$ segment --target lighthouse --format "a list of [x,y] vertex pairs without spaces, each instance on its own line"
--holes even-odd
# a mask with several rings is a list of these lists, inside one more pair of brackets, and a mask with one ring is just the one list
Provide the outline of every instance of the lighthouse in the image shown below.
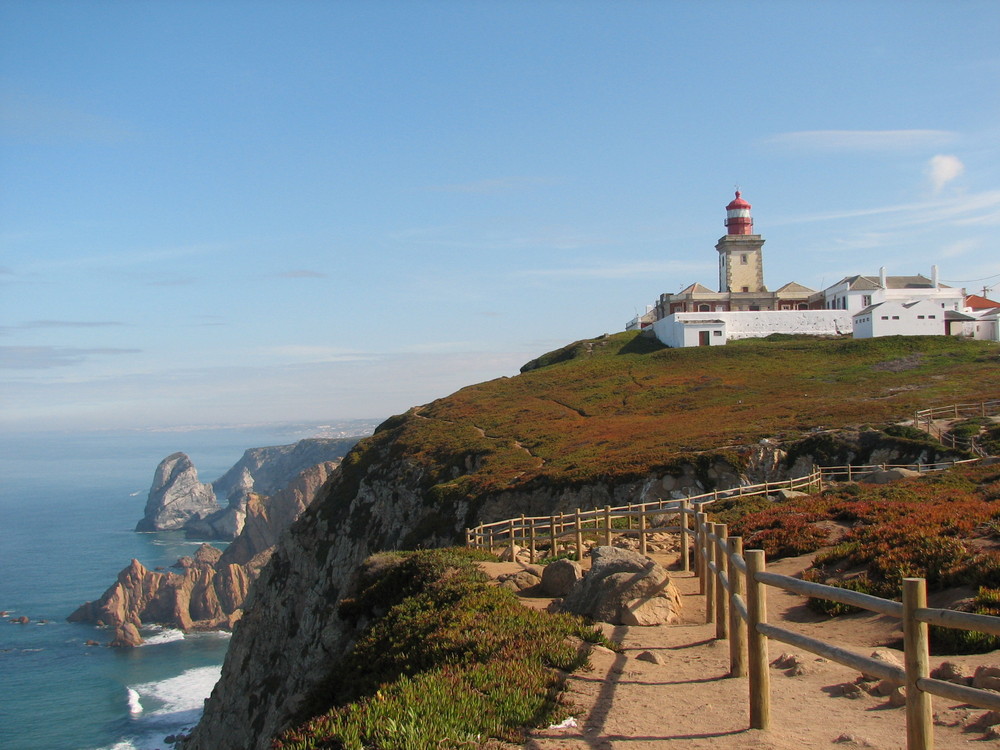
[[[719,254],[719,291],[733,294],[758,295],[767,291],[763,279],[762,248],[764,241],[761,236],[753,233],[753,220],[751,214],[751,204],[742,198],[741,192],[737,190],[734,198],[726,207],[726,218],[724,223],[728,233],[717,242],[716,249]],[[743,299],[747,307],[734,305],[734,309],[760,309],[761,304],[758,300],[748,297]]]
[[724,223],[728,231],[728,235],[752,235],[752,230],[753,222],[750,211],[752,205],[741,197],[741,193],[738,189],[735,194],[735,199],[726,206],[727,216]]

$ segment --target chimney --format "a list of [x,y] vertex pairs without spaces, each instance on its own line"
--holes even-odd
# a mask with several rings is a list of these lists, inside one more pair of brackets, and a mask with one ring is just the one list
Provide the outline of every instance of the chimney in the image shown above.
[[882,289],[886,289],[886,269],[883,265],[879,270],[879,284]]
[[940,287],[938,271],[938,267],[936,264],[931,266],[931,275],[932,285],[934,289],[939,289]]

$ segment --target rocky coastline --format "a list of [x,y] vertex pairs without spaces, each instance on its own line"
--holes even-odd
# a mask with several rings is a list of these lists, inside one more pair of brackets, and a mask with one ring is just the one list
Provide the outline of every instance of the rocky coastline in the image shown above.
[[[210,538],[218,538],[218,530],[234,528],[216,519],[238,520],[238,531],[224,551],[204,542],[194,555],[180,558],[169,570],[151,570],[133,558],[99,599],[84,603],[67,618],[71,622],[87,622],[114,630],[110,646],[127,647],[142,644],[141,627],[152,624],[174,627],[184,631],[231,629],[240,618],[251,583],[258,578],[280,537],[312,501],[319,490],[336,471],[342,456],[358,439],[305,439],[292,445],[248,450],[237,464],[213,484],[201,483],[191,460],[183,453],[173,453],[158,464],[143,516],[136,531],[183,530],[191,537],[206,529]],[[215,500],[217,490],[224,491],[229,498],[229,507],[220,509]]]

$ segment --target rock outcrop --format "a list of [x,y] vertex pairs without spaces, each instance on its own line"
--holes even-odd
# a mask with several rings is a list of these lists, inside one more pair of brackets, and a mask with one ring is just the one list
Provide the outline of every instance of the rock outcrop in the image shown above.
[[241,533],[226,549],[221,557],[223,562],[245,565],[261,554],[272,549],[280,537],[302,513],[339,464],[339,461],[326,461],[314,465],[302,472],[283,488],[268,496],[255,493],[250,493],[245,506],[245,520]]
[[147,501],[143,518],[138,522],[135,531],[148,532],[181,529],[193,519],[201,519],[219,511],[214,490],[210,484],[200,482],[194,465],[186,454],[177,452],[164,459],[157,467]]
[[269,559],[275,543],[314,498],[317,491],[336,469],[339,462],[331,461],[313,466],[300,474],[286,487],[270,497],[252,494],[247,504],[247,522],[238,538],[223,552],[205,543],[192,556],[180,558],[169,572],[150,571],[136,559],[120,572],[116,581],[98,600],[81,605],[68,619],[72,621],[97,623],[116,628],[115,646],[136,645],[141,642],[138,630],[143,624],[161,624],[176,627],[186,631],[200,629],[230,629],[240,617],[249,588]]
[[115,646],[137,645],[138,629],[143,623],[169,624],[184,630],[231,628],[240,615],[240,610],[252,578],[240,565],[219,565],[220,551],[204,544],[193,557],[181,558],[175,566],[180,572],[150,571],[134,558],[130,565],[120,572],[117,580],[98,601],[85,603],[68,618],[70,622],[91,622],[116,628]]
[[[221,477],[209,485],[198,481],[197,472],[189,457],[183,453],[175,453],[163,460],[156,470],[146,505],[143,519],[137,524],[136,531],[158,531],[184,529],[190,538],[232,540],[239,536],[246,520],[248,503],[253,495],[271,496],[288,485],[303,471],[317,464],[339,461],[356,442],[358,438],[309,438],[287,445],[248,449],[238,462]],[[220,505],[218,498],[225,498],[226,508]]]
[[670,624],[680,622],[681,597],[665,569],[654,561],[635,552],[614,547],[596,547],[591,551],[592,561],[591,569],[573,588],[562,602],[563,610],[587,616],[597,621],[620,625],[647,625]]

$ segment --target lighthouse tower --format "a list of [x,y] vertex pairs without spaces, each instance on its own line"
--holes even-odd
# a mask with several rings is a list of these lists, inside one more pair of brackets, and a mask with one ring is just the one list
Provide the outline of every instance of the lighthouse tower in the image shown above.
[[741,193],[737,190],[734,199],[726,207],[727,216],[725,222],[728,233],[717,242],[716,249],[719,253],[719,291],[735,294],[759,294],[767,291],[763,281],[762,246],[764,242],[761,236],[753,233],[753,220],[751,214],[751,204],[741,197]]

